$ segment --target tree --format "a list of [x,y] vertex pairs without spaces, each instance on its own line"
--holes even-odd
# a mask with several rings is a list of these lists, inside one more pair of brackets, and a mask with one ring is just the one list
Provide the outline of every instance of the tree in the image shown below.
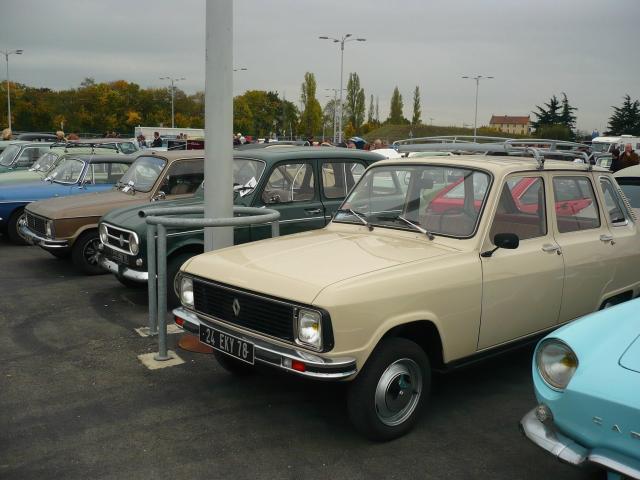
[[375,116],[374,97],[372,93],[370,96],[370,100],[367,118],[367,123],[369,124],[373,124],[375,120]]
[[410,123],[403,117],[403,101],[402,96],[399,91],[397,85],[394,89],[390,104],[390,114],[387,123],[397,125]]
[[636,100],[632,101],[630,95],[626,93],[623,103],[621,107],[612,106],[614,112],[609,119],[608,124],[609,132],[613,135],[617,135],[628,134],[638,136],[640,135],[640,101]]
[[347,120],[355,130],[357,134],[364,121],[365,113],[365,97],[364,90],[360,85],[359,77],[357,73],[351,73],[348,80],[345,107]]
[[320,131],[322,127],[322,109],[316,97],[316,90],[317,86],[314,74],[309,72],[305,72],[304,81],[301,87],[301,101],[303,108],[300,118],[300,127],[303,134],[307,137],[311,137],[316,133]]
[[567,97],[566,93],[562,92],[563,99],[561,103],[562,105],[562,109],[560,115],[560,123],[567,127],[572,133],[575,129],[576,123],[576,117],[573,112],[577,111],[577,108],[570,105]]
[[420,87],[416,86],[414,91],[413,100],[413,114],[411,124],[414,125],[419,125],[421,122],[421,112],[420,95],[419,88]]
[[542,126],[546,126],[560,123],[560,115],[559,111],[561,107],[556,95],[553,95],[549,101],[550,102],[544,104],[544,107],[536,106],[539,112],[531,112],[539,118],[532,122],[532,126],[537,130]]

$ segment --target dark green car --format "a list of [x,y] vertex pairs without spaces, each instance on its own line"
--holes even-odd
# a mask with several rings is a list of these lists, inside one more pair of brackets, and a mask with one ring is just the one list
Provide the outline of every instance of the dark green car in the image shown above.
[[[239,206],[266,207],[280,211],[280,234],[285,235],[324,227],[368,165],[385,158],[377,154],[360,150],[324,147],[283,147],[238,151],[234,152],[234,204]],[[103,248],[101,262],[102,267],[115,274],[125,286],[145,285],[148,279],[146,257],[146,223],[138,214],[140,207],[136,206],[111,211],[102,217],[99,230]],[[204,251],[204,237],[202,229],[171,230],[168,234],[167,245],[168,298],[170,305],[177,305],[178,301],[173,290],[173,280],[180,267],[187,259]],[[244,243],[271,237],[271,225],[253,225],[234,229],[234,244]],[[160,202],[147,208],[156,208],[199,205],[203,205],[204,193],[201,188],[194,197],[168,202]]]

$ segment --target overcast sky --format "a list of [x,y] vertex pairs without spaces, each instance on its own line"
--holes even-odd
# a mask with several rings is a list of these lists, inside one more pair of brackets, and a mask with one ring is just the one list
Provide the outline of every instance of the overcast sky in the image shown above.
[[[492,75],[497,78],[480,83],[478,124],[487,124],[492,114],[526,115],[554,95],[565,91],[571,103],[578,108],[578,127],[585,130],[605,129],[612,105],[620,105],[624,94],[640,98],[640,0],[628,0],[383,0],[275,0],[271,1],[241,0],[234,1],[234,63],[249,70],[235,73],[235,94],[251,89],[273,90],[298,103],[304,72],[309,71],[316,75],[320,103],[326,103],[325,88],[339,88],[339,46],[316,38],[320,35],[338,36],[347,32],[367,39],[365,43],[353,42],[345,47],[345,86],[348,72],[358,72],[369,103],[369,94],[379,97],[381,120],[387,116],[392,89],[397,85],[404,97],[405,116],[411,117],[412,92],[416,85],[420,86],[424,124],[457,125],[473,123],[475,82],[459,78],[463,75]],[[0,49],[24,48],[24,56],[10,56],[11,79],[25,84],[59,89],[77,87],[86,76],[101,81],[124,79],[145,86],[162,86],[161,76],[187,77],[179,86],[190,93],[204,89],[205,0],[127,0],[2,0],[0,7]]]

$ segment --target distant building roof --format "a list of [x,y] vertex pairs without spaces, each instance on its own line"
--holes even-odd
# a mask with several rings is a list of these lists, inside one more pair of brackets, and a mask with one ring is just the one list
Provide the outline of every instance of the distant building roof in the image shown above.
[[490,120],[490,124],[520,124],[527,125],[530,121],[530,116],[509,116],[505,115],[503,116],[499,116],[493,115]]

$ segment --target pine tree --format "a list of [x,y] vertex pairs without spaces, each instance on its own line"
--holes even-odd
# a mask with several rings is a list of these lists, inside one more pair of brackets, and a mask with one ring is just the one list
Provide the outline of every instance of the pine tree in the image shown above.
[[560,120],[560,123],[567,127],[572,133],[575,129],[576,121],[576,116],[572,113],[578,110],[577,108],[570,105],[567,97],[566,93],[562,92],[563,99],[561,103],[562,107],[559,120]]
[[532,126],[537,130],[540,126],[551,125],[560,123],[560,115],[559,111],[561,107],[556,95],[553,95],[549,101],[549,102],[544,104],[545,108],[536,105],[538,112],[533,112],[538,118],[537,120],[532,122]]
[[629,134],[639,136],[640,134],[640,101],[638,100],[631,101],[631,96],[627,94],[623,97],[624,101],[621,107],[612,106],[614,112],[608,122],[608,126],[610,134],[615,135]]
[[414,91],[413,102],[413,114],[411,124],[413,125],[417,125],[421,123],[421,105],[419,88],[420,87],[416,86]]
[[404,124],[408,123],[403,115],[403,101],[402,96],[399,91],[398,87],[396,86],[393,92],[390,104],[390,114],[387,122],[391,124],[397,125]]
[[376,96],[375,116],[375,120],[378,125],[380,124],[379,109],[379,98],[380,97]]

